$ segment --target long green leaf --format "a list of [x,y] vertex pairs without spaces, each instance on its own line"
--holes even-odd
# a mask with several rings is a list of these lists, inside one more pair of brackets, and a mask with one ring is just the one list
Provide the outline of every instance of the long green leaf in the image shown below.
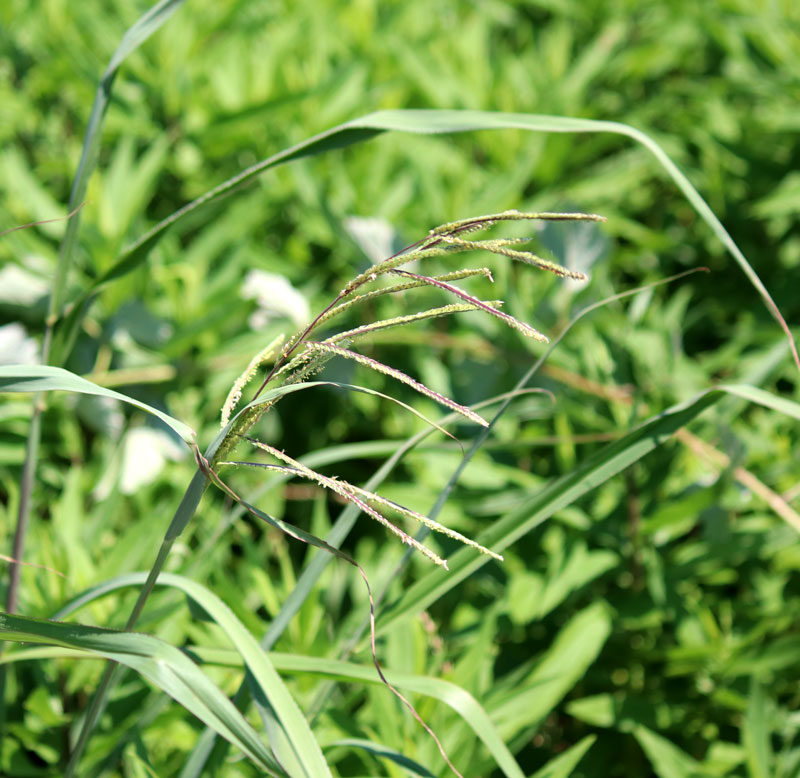
[[407,774],[415,778],[436,778],[433,774],[423,766],[406,756],[385,746],[361,739],[349,738],[329,743],[326,748],[330,749],[340,747],[347,747],[360,749],[369,753],[376,757],[387,759],[401,767]]
[[45,365],[12,365],[0,367],[0,392],[27,392],[66,391],[115,399],[137,407],[159,418],[190,445],[195,443],[196,433],[191,427],[154,407],[108,388],[97,385],[63,368]]
[[0,613],[0,638],[8,641],[57,645],[70,649],[79,649],[93,655],[106,658],[133,669],[185,707],[190,712],[243,751],[258,766],[274,775],[286,775],[267,747],[233,704],[184,653],[157,638],[139,633],[116,631],[83,625],[28,618]]
[[[241,658],[260,686],[270,688],[275,681],[274,671],[307,673],[342,681],[383,684],[372,665],[360,665],[321,658],[275,653],[267,655],[219,598],[204,587],[181,576],[162,572],[157,584],[178,588],[198,603],[227,634]],[[435,678],[384,671],[390,683],[403,689],[436,698],[457,711],[484,743],[508,778],[522,778],[522,772],[502,740],[487,713],[469,693],[455,684]],[[86,590],[63,607],[54,615],[54,619],[62,619],[89,603],[120,588],[141,585],[146,578],[146,573],[130,573],[104,582]],[[286,717],[295,726],[301,726],[291,718],[291,709]],[[295,705],[290,697],[285,703],[288,709]],[[269,668],[262,668],[264,662]]]
[[748,698],[748,703],[741,731],[741,740],[746,752],[747,762],[750,778],[771,778],[774,774],[772,770],[773,759],[772,754],[770,721],[767,696],[761,683],[755,677],[751,682]]
[[490,706],[490,716],[504,738],[509,739],[525,728],[537,726],[584,675],[599,654],[611,633],[612,621],[608,606],[603,602],[598,602],[577,613],[559,632],[528,678],[508,690],[502,697]]
[[382,132],[393,131],[428,134],[465,132],[494,129],[516,129],[553,133],[612,133],[630,138],[649,150],[741,268],[787,336],[799,369],[800,359],[791,333],[765,286],[733,239],[697,190],[661,147],[645,133],[623,123],[543,115],[460,110],[391,110],[373,113],[347,122],[306,140],[255,164],[196,199],[160,222],[125,251],[119,259],[95,284],[86,297],[108,282],[129,272],[139,266],[169,228],[193,211],[222,197],[264,171],[293,160],[311,156],[366,140]]
[[[280,762],[292,775],[331,776],[325,760],[304,716],[263,650],[226,604],[215,594],[203,586],[185,577],[168,573],[161,573],[156,584],[175,588],[183,592],[201,607],[221,628],[231,641],[254,681],[262,702],[272,710],[278,729],[270,733],[270,743]],[[62,619],[83,605],[119,588],[142,585],[147,579],[147,573],[132,573],[114,579],[91,588],[63,607],[54,615],[54,619]],[[301,768],[301,773],[288,768],[293,764]]]
[[[69,208],[71,212],[80,205],[85,195],[89,179],[95,167],[100,140],[102,123],[109,104],[114,80],[120,66],[125,59],[164,24],[186,0],[161,0],[146,12],[127,30],[101,78],[95,96],[82,147],[81,156],[70,194]],[[64,296],[67,276],[80,223],[81,213],[77,212],[68,222],[59,250],[59,260],[50,303],[50,316],[59,315]]]
[[[453,683],[435,678],[385,670],[384,674],[389,682],[399,689],[431,697],[447,705],[462,717],[486,747],[503,773],[510,778],[523,778],[524,774],[500,736],[488,713],[467,691]],[[341,682],[383,685],[373,666],[301,655],[272,652],[268,656],[273,667],[281,673],[292,674],[302,673]],[[82,656],[68,648],[26,649],[7,653],[0,658],[0,664],[46,658],[71,658]],[[104,594],[129,584],[128,576],[121,576],[84,592],[58,613],[64,613],[67,607],[72,610]],[[191,651],[199,660],[225,666],[241,666],[241,657],[236,651],[215,649],[198,648]]]
[[[726,395],[735,395],[800,419],[800,405],[751,386],[722,386],[704,392],[687,402],[676,406],[656,416],[613,443],[609,444],[571,472],[556,480],[514,510],[505,515],[476,538],[479,543],[499,553],[558,511],[567,506],[644,456],[666,441],[676,431]],[[448,559],[449,571],[433,570],[409,587],[399,600],[381,613],[377,631],[384,632],[399,620],[426,608],[486,563],[487,559],[468,549],[461,549]]]
[[[513,756],[503,741],[487,712],[467,691],[453,683],[436,678],[396,672],[385,669],[384,673],[389,683],[403,690],[435,698],[452,708],[463,718],[488,749],[498,766],[506,776],[519,778],[523,775]],[[302,672],[340,681],[378,684],[382,683],[371,666],[321,658],[271,652],[270,656],[276,669],[283,672]]]

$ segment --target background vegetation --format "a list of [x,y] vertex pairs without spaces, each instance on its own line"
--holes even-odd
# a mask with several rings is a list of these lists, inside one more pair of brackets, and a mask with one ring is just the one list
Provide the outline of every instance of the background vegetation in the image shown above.
[[[710,270],[597,309],[573,328],[532,381],[557,399],[531,395],[515,400],[462,476],[439,517],[473,538],[643,421],[720,383],[747,383],[796,401],[799,383],[786,340],[751,285],[648,152],[624,137],[499,131],[430,136],[394,133],[272,170],[172,229],[139,269],[107,286],[93,303],[65,368],[164,410],[195,428],[204,446],[216,435],[224,395],[253,354],[307,313],[321,310],[344,283],[389,247],[411,243],[441,222],[508,209],[589,211],[607,216],[606,225],[547,226],[536,235],[540,251],[591,273],[589,285],[575,285],[488,257],[496,287],[481,294],[506,299],[506,310],[554,337],[585,305],[703,264]],[[799,319],[800,14],[791,2],[641,3],[613,0],[529,2],[214,2],[191,0],[121,65],[100,138],[98,168],[90,180],[66,298],[73,301],[154,223],[251,164],[333,125],[381,108],[466,108],[615,120],[646,130],[684,170],[748,257],[789,323]],[[399,599],[430,572],[422,557],[393,575],[405,549],[363,516],[342,547],[364,567],[375,591],[389,590],[378,612],[378,656],[387,670],[453,682],[474,696],[526,774],[601,776],[794,776],[800,769],[798,734],[800,465],[796,419],[730,396],[625,471],[543,521],[455,588],[395,620]],[[196,463],[154,419],[105,400],[58,393],[47,398],[26,560],[47,567],[24,567],[18,612],[47,619],[82,591],[119,575],[148,569]],[[0,229],[64,215],[97,83],[126,29],[150,6],[145,2],[7,1],[0,6]],[[276,660],[336,775],[425,775],[419,769],[362,748],[366,740],[412,759],[437,776],[449,772],[428,735],[369,669],[369,680],[336,684],[292,666],[292,656],[370,664],[369,641],[349,642],[369,611],[363,583],[355,569],[331,563],[275,645]],[[215,591],[257,639],[269,628],[314,552],[237,510],[212,488],[169,558],[168,569]],[[545,348],[472,313],[372,339],[368,352],[467,404],[510,390]],[[103,666],[65,655],[7,664],[0,775],[60,775]],[[327,455],[325,471],[362,484],[421,422],[375,396],[318,389],[285,398],[259,436],[290,453]],[[204,725],[139,676],[129,672],[117,688],[83,759],[80,775],[182,775]],[[0,242],[0,347],[3,362],[37,361],[64,221],[7,234]],[[216,685],[233,695],[244,675],[224,631],[171,586],[152,596],[137,629],[194,651]],[[380,493],[426,514],[463,456],[452,440],[434,435],[406,456],[380,487]],[[259,507],[323,538],[343,506],[300,480],[263,489],[267,475],[241,472],[231,479]],[[29,397],[5,394],[0,410],[0,546],[11,549],[32,408]],[[455,709],[416,693],[412,699],[465,776],[500,775],[495,758]],[[70,620],[122,628],[137,592],[127,587],[93,601]],[[207,774],[248,777],[260,771],[233,749],[210,761]],[[255,299],[256,271],[280,274],[294,286],[270,303]],[[326,376],[394,392],[387,382],[351,365],[333,363]],[[398,391],[403,400],[435,416],[432,404]],[[458,424],[456,434],[468,444],[475,429]]]

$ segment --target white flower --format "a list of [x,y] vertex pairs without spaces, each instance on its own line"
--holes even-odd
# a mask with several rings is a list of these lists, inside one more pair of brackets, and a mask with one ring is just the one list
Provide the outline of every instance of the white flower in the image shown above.
[[94,492],[95,499],[104,500],[112,491],[115,484],[118,484],[119,491],[124,494],[133,494],[141,487],[153,482],[163,470],[167,461],[176,461],[187,456],[187,450],[182,446],[166,431],[148,426],[131,427],[125,434],[120,447],[114,455]]
[[25,329],[19,322],[13,322],[0,327],[0,365],[21,364],[38,364],[38,343],[32,338],[28,337]]
[[344,219],[344,227],[358,245],[373,264],[381,261],[392,255],[403,244],[399,244],[399,238],[394,228],[387,220],[380,218],[367,218],[352,216]]
[[261,329],[268,320],[283,316],[289,319],[298,327],[305,325],[311,318],[310,306],[304,296],[283,276],[256,269],[247,274],[240,293],[244,299],[256,299],[258,310],[250,317],[249,324],[255,330]]

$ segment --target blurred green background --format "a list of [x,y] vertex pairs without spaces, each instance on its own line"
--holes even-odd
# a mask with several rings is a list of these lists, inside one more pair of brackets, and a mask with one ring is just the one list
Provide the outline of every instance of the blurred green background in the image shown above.
[[[591,283],[577,286],[487,257],[496,287],[472,287],[551,336],[588,303],[702,264],[711,270],[603,308],[573,329],[536,379],[557,401],[531,396],[516,402],[461,480],[441,518],[470,536],[632,426],[718,382],[745,382],[797,399],[797,376],[785,339],[751,285],[647,151],[616,135],[541,135],[505,130],[449,136],[390,135],[277,169],[172,230],[141,269],[108,287],[93,305],[67,368],[169,411],[211,440],[227,390],[255,352],[309,309],[318,312],[368,260],[369,245],[406,245],[442,222],[503,210],[585,210],[608,217],[603,227],[546,227],[534,237],[541,253],[589,270]],[[622,121],[650,133],[687,174],[747,256],[790,324],[800,319],[800,10],[789,0],[642,3],[623,0],[331,2],[190,2],[121,66],[102,133],[99,164],[88,188],[69,299],[74,299],[151,225],[245,167],[333,125],[381,108],[468,108]],[[598,736],[575,776],[800,775],[798,532],[758,495],[742,471],[764,483],[796,517],[800,504],[797,424],[780,415],[728,399],[691,426],[691,432],[723,454],[714,461],[687,437],[669,443],[534,531],[415,620],[388,631],[378,650],[386,667],[451,679],[479,699],[529,775],[589,734]],[[46,411],[28,559],[67,576],[25,568],[20,613],[46,617],[84,588],[122,572],[146,569],[195,464],[141,415],[98,401],[55,395]],[[125,0],[5,0],[0,15],[0,229],[64,215],[97,82],[125,31],[150,4]],[[226,526],[231,507],[211,494],[170,565],[213,588],[259,636],[292,588],[309,552],[246,518]],[[368,352],[466,404],[508,390],[543,350],[488,319],[470,315],[373,339]],[[95,686],[100,664],[63,661],[21,664],[10,681],[0,775],[59,775],[64,763],[66,729]],[[177,775],[201,727],[174,704],[141,721],[159,695],[131,676],[119,692],[90,751],[93,774],[130,775],[147,761],[159,775]],[[286,398],[259,434],[294,456],[346,443],[402,439],[420,427],[417,419],[374,397],[319,390]],[[7,234],[0,242],[0,353],[3,362],[35,358],[64,221]],[[372,736],[444,775],[447,771],[425,733],[383,688],[339,687],[314,724],[321,741]],[[359,577],[333,564],[276,648],[333,658],[365,614],[366,598]],[[462,453],[444,438],[411,454],[380,492],[423,513],[430,509]],[[0,541],[11,546],[31,403],[16,396],[0,405]],[[158,594],[140,627],[179,645],[224,645],[224,639],[168,592]],[[322,536],[341,507],[308,485],[290,484],[260,498],[267,509]],[[423,701],[420,708],[467,776],[494,775],[488,755],[451,710]],[[346,545],[380,589],[404,549],[362,518]],[[341,776],[410,774],[385,761],[335,748],[328,755]],[[105,599],[80,615],[84,622],[120,627],[133,601],[128,593]],[[284,307],[255,300],[256,270],[283,276],[298,294],[278,292]],[[325,470],[362,484],[379,462],[363,455]],[[384,380],[336,363],[327,375],[394,391]],[[427,568],[417,559],[390,587],[394,598]],[[304,708],[315,698],[317,683],[299,676],[291,686]],[[218,668],[214,679],[232,693],[241,674]],[[255,775],[245,762],[227,761],[219,775]],[[246,494],[258,490],[262,475],[241,474],[236,482]],[[112,744],[140,743],[147,753],[115,753]],[[398,396],[435,415],[431,405],[399,391]],[[396,315],[394,303],[365,314]]]

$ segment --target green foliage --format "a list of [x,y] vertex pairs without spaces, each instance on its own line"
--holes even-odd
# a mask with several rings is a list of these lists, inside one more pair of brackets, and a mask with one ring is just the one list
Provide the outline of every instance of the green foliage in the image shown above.
[[[7,550],[35,473],[16,613],[3,615],[1,775],[100,775],[452,775],[435,741],[381,680],[373,665],[368,615],[375,604],[376,654],[388,683],[408,699],[463,776],[795,776],[800,766],[797,720],[798,631],[798,373],[764,290],[790,324],[800,318],[796,109],[800,71],[799,13],[791,2],[664,2],[405,3],[81,2],[9,0],[0,7],[0,231],[78,210],[76,216],[0,236],[0,350],[0,379],[0,532]],[[557,211],[600,212],[607,223],[543,221],[525,247],[526,226],[504,217],[490,236],[472,236],[470,214]],[[379,513],[449,566],[442,570],[365,518],[363,510]],[[371,281],[378,263],[412,242],[422,261]],[[246,454],[258,467],[223,467],[250,423],[263,449]],[[310,321],[360,277],[306,340],[280,340]],[[281,362],[255,404],[233,407],[266,376],[276,355]],[[93,698],[98,723],[85,729],[85,752],[69,764]],[[518,260],[591,278],[584,283],[538,273]],[[505,558],[502,562],[460,542],[464,537]],[[129,668],[104,675],[102,656]],[[654,284],[701,264],[711,270]]]

